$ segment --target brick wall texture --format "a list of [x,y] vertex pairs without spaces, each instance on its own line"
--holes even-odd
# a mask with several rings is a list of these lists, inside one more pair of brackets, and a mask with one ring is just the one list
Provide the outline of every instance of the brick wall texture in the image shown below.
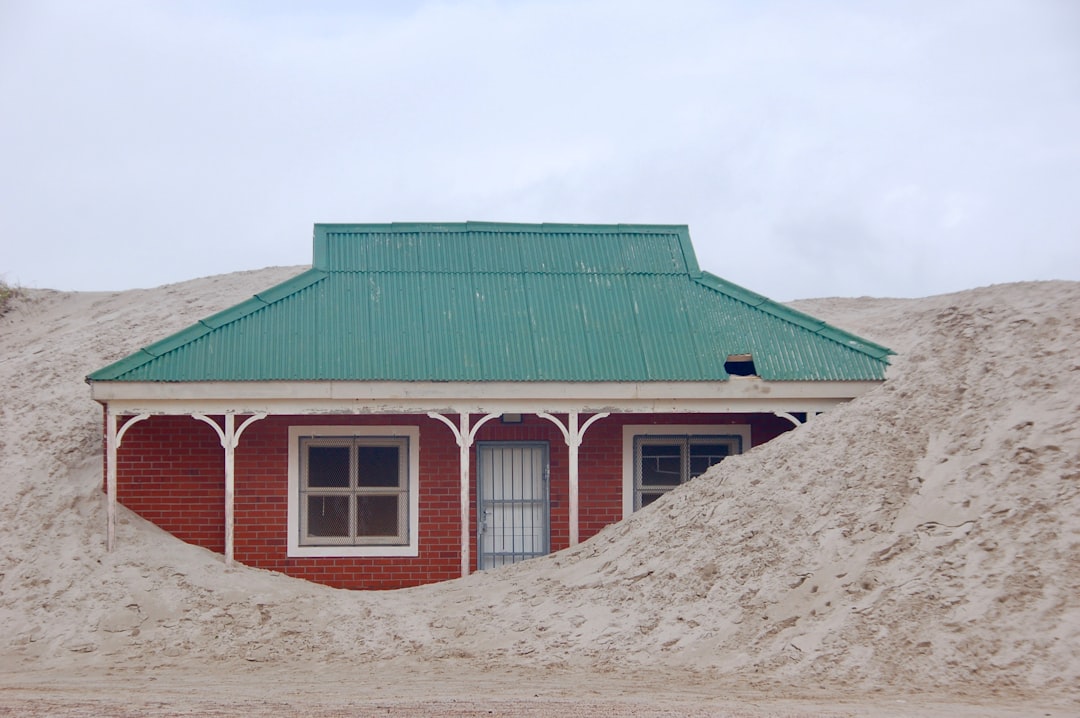
[[[392,589],[451,579],[460,576],[459,450],[451,430],[440,422],[422,415],[375,415],[367,416],[274,416],[252,423],[242,435],[235,456],[234,557],[238,562],[341,588],[360,589]],[[288,429],[296,425],[419,426],[419,556],[413,557],[296,558],[287,556],[288,466]],[[131,426],[118,449],[117,487],[119,502],[182,540],[220,553],[224,551],[224,453],[215,430],[190,416],[154,416]],[[603,418],[589,427],[579,451],[579,532],[583,541],[622,517],[623,426],[627,424],[751,424],[754,445],[761,444],[792,428],[789,422],[769,414],[735,415],[670,415],[628,414]],[[480,428],[475,440],[547,442],[550,466],[550,543],[553,551],[569,545],[568,450],[561,432],[551,421],[525,414],[521,424],[506,424],[494,419]],[[470,469],[473,479],[470,526],[476,526],[475,486],[476,452],[474,445]],[[470,561],[476,566],[476,531],[471,529]]]

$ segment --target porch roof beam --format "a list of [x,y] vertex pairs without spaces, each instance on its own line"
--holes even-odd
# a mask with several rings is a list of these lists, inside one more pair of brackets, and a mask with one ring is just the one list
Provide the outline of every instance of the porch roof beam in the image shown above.
[[779,411],[794,413],[820,413],[847,402],[852,398],[806,397],[784,397],[741,399],[679,398],[675,397],[613,400],[598,398],[532,398],[524,395],[516,398],[482,399],[459,399],[445,403],[434,398],[353,400],[333,399],[269,399],[239,398],[197,399],[178,396],[173,398],[134,398],[109,400],[108,405],[116,414],[172,414],[177,415],[234,413],[239,414],[457,414],[547,413],[551,414],[586,413],[772,413]]
[[712,403],[790,400],[850,400],[882,384],[876,381],[847,382],[819,381],[767,382],[753,377],[719,382],[367,382],[343,381],[301,382],[288,381],[256,382],[91,382],[91,396],[99,402],[124,401],[218,401],[258,403],[271,402],[291,402],[340,406],[351,403],[368,405],[389,404],[414,407],[416,411],[452,408],[494,405],[500,410],[527,397],[537,407],[549,406],[564,412],[576,408],[592,411],[602,410],[608,406],[649,404],[676,400]]

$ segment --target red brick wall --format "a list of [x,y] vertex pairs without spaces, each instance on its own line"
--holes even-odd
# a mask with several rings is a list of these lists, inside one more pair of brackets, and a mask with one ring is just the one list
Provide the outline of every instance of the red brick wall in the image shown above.
[[[235,514],[234,555],[238,562],[342,588],[390,589],[455,578],[460,575],[459,449],[448,426],[425,416],[274,416],[252,423],[243,434],[235,455]],[[296,558],[287,556],[288,466],[288,428],[297,425],[418,425],[420,429],[419,556],[413,557]],[[224,483],[223,450],[212,427],[190,417],[155,416],[131,426],[118,450],[118,498],[123,504],[183,540],[221,553],[224,549]],[[625,424],[751,424],[755,446],[791,428],[790,423],[771,415],[612,415],[591,425],[579,450],[579,532],[583,541],[622,517],[622,431]],[[549,445],[551,550],[566,548],[569,542],[568,450],[561,432],[552,422],[527,414],[521,424],[504,424],[496,419],[485,424],[477,433],[476,441],[540,441]],[[470,512],[470,571],[476,566],[475,488]],[[470,470],[475,487],[475,446]]]
[[132,425],[125,434],[117,453],[117,490],[119,500],[127,507],[185,541],[219,552],[224,551],[224,476],[223,451],[217,433],[204,423],[188,416],[156,416]]
[[[424,416],[310,416],[298,417],[272,416],[252,424],[243,434],[236,453],[236,487],[234,556],[239,562],[342,588],[391,589],[454,578],[460,576],[459,450],[449,429],[442,423]],[[288,466],[288,428],[297,425],[410,425],[420,426],[419,537],[419,555],[415,557],[375,557],[301,558],[287,556]]]

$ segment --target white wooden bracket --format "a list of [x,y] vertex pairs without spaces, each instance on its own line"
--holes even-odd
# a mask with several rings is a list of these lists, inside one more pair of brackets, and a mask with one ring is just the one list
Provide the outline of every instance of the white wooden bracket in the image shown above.
[[804,423],[801,421],[791,413],[779,411],[773,411],[774,415],[787,420],[792,423],[796,427],[800,426]]
[[118,495],[117,482],[117,454],[124,435],[131,426],[148,418],[149,414],[139,414],[131,418],[118,427],[118,418],[108,406],[106,412],[106,472],[107,494],[107,551],[112,553],[115,544],[116,507]]
[[548,413],[541,412],[536,415],[555,424],[561,431],[568,447],[569,459],[569,541],[571,546],[579,544],[579,449],[585,433],[594,422],[609,416],[610,412],[600,412],[589,417],[579,429],[579,413],[574,411],[568,413],[568,425],[563,423],[556,417]]
[[772,413],[777,416],[785,419],[791,422],[796,427],[801,426],[817,416],[821,412],[806,412],[804,421],[800,421],[797,417],[790,413],[781,411],[773,411]]
[[471,505],[469,472],[470,456],[470,449],[473,444],[478,430],[487,422],[502,415],[498,413],[488,413],[470,427],[470,416],[467,412],[459,414],[459,423],[456,427],[452,420],[445,416],[436,412],[427,412],[429,417],[440,421],[450,428],[454,435],[459,448],[460,484],[461,555],[461,573],[463,577],[470,574],[470,543],[471,533],[470,510]]
[[266,418],[267,414],[262,413],[249,416],[239,427],[235,427],[235,415],[227,412],[224,416],[224,428],[215,420],[203,414],[192,414],[191,416],[210,425],[218,435],[221,444],[224,449],[225,489],[225,565],[232,565],[234,556],[234,539],[235,517],[234,509],[235,497],[235,452],[241,436],[248,426],[256,421]]

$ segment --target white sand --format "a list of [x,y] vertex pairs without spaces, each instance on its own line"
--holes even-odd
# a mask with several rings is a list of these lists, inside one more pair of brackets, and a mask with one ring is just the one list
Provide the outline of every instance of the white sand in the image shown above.
[[275,268],[121,293],[66,293],[30,289],[0,321],[2,407],[0,483],[0,708],[21,715],[166,715],[215,712],[220,715],[488,715],[1069,715],[1080,709],[1080,283],[1057,282],[1004,285],[918,300],[832,299],[798,302],[795,306],[898,351],[883,387],[715,470],[574,550],[446,584],[386,593],[337,591],[265,571],[224,567],[220,556],[184,544],[121,508],[117,552],[104,552],[105,506],[101,491],[101,414],[83,382],[84,374],[300,271]]

